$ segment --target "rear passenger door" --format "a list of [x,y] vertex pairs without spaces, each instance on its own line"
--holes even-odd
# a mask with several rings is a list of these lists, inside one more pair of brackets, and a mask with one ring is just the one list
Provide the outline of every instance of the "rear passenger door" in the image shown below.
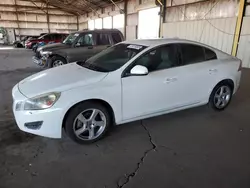
[[189,44],[179,44],[180,53],[181,55],[182,65],[179,70],[179,79],[181,79],[182,84],[185,89],[186,90],[182,91],[183,95],[182,96],[183,104],[193,104],[201,102],[206,102],[209,97],[211,89],[215,85],[215,80],[213,77],[214,74],[216,74],[216,70],[213,69],[213,67],[217,62],[218,64],[216,55],[213,51],[202,46],[197,45],[193,44]]
[[111,37],[113,44],[115,44],[119,43],[123,41],[123,38],[120,33],[116,32],[112,33],[111,32]]
[[93,48],[95,54],[100,52],[106,49],[112,45],[110,33],[100,32],[101,33],[96,33],[95,36],[95,40],[96,44],[94,48],[94,50]]

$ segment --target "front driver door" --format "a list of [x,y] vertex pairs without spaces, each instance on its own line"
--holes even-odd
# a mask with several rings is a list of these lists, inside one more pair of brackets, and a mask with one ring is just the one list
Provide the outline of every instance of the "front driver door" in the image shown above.
[[[179,57],[177,45],[173,44],[170,44],[165,46],[159,47],[144,54],[137,59],[126,71],[123,75],[122,82],[122,101],[123,119],[124,121],[135,118],[141,116],[157,113],[173,108],[179,104],[180,102],[178,90],[181,86],[178,80]],[[142,65],[148,68],[150,74],[142,76],[134,76],[129,74],[131,69],[136,65]]]
[[70,62],[85,60],[92,56],[93,56],[94,52],[93,37],[92,33],[85,33],[81,35],[80,35],[77,40],[74,48],[70,48],[68,51],[70,58]]

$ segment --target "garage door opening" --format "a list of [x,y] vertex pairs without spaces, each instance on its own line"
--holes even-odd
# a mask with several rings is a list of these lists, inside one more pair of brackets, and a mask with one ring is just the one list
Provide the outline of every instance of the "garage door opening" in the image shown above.
[[139,11],[139,15],[138,32],[138,38],[141,39],[158,38],[159,38],[159,34],[160,18],[159,14],[160,8],[158,7],[150,9],[148,9]]

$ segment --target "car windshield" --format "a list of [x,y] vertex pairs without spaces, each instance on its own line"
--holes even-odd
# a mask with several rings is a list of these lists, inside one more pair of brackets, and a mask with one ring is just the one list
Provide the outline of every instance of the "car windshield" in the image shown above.
[[94,70],[102,72],[109,72],[117,70],[130,60],[133,57],[146,48],[147,46],[138,45],[121,43],[117,45],[116,45],[105,50],[101,52],[87,60],[83,62],[78,62],[78,65]]
[[68,36],[62,43],[65,44],[72,45],[73,43],[79,35],[79,33],[73,33],[69,35]]
[[45,34],[37,38],[39,39],[43,39],[45,35],[46,36],[48,34]]

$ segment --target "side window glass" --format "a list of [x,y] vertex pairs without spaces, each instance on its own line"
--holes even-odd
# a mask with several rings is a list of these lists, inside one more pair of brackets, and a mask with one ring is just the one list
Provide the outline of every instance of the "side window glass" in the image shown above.
[[54,37],[55,40],[60,40],[62,37],[62,35],[60,34],[56,34]]
[[50,40],[51,39],[50,35],[45,35],[47,36],[44,36],[45,41],[46,40]]
[[113,33],[111,34],[114,44],[118,43],[122,41],[121,37],[119,33]]
[[51,39],[54,40],[55,40],[59,37],[57,37],[58,35],[57,34],[53,34],[52,36],[51,34]]
[[205,61],[205,57],[204,48],[200,46],[196,45],[188,44],[180,44],[182,55],[182,60],[184,65],[192,64],[197,63],[204,61]]
[[93,42],[92,34],[84,34],[86,35],[82,35],[78,40],[77,45],[80,46],[90,46],[94,43]]
[[177,52],[177,48],[175,44],[172,44],[161,47],[160,47],[147,53],[143,55],[137,60],[136,61],[135,65],[141,65],[147,67],[149,72],[175,67],[179,65],[178,56],[177,58],[178,53]]
[[206,48],[205,49],[205,56],[206,60],[210,60],[217,59],[217,55],[215,54],[216,53],[211,50]]
[[97,45],[110,45],[109,36],[109,34],[103,33],[97,33],[96,37],[97,35],[97,42],[96,40]]

